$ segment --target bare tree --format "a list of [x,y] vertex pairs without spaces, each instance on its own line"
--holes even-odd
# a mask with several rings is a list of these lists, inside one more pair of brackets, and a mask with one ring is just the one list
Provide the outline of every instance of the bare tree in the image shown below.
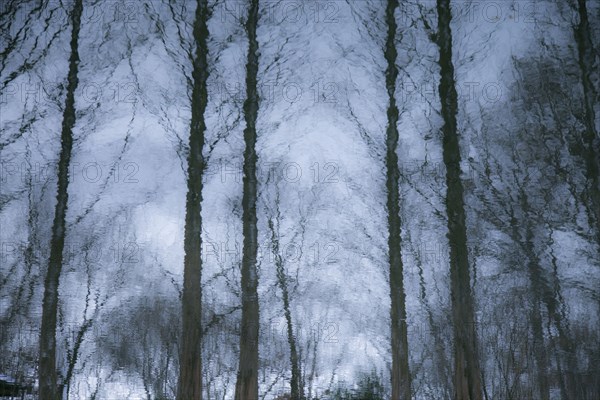
[[446,181],[447,185],[446,204],[448,223],[448,236],[450,248],[450,270],[455,360],[454,369],[455,399],[478,400],[482,398],[481,375],[478,356],[473,300],[471,290],[463,193],[460,164],[461,160],[457,120],[458,104],[453,61],[450,0],[437,0],[438,22],[437,42],[439,49],[440,80],[439,91],[443,121],[443,157],[446,168]]
[[266,183],[271,184],[275,186],[275,197],[270,202],[269,208],[272,208],[272,212],[267,217],[267,223],[270,234],[271,249],[274,259],[277,285],[281,291],[287,338],[290,354],[291,379],[290,380],[290,400],[300,400],[304,399],[304,390],[300,365],[300,357],[296,335],[294,333],[294,325],[291,310],[291,297],[288,274],[286,271],[286,259],[280,244],[281,235],[281,231],[280,227],[282,218],[280,210],[280,190],[276,182],[271,183],[272,173]]
[[72,30],[71,34],[69,67],[66,100],[63,115],[61,138],[61,150],[58,168],[57,200],[55,210],[50,251],[50,257],[44,287],[44,295],[42,309],[42,320],[40,333],[39,398],[43,400],[54,400],[60,397],[58,392],[56,366],[56,333],[58,298],[58,288],[63,261],[63,251],[65,242],[66,230],[65,219],[68,201],[69,170],[73,141],[73,128],[76,120],[75,103],[75,94],[78,84],[78,66],[79,62],[78,45],[81,16],[83,8],[82,0],[76,0],[71,11],[71,18]]
[[259,322],[259,307],[257,290],[258,282],[257,262],[258,236],[256,209],[257,195],[257,176],[256,172],[257,156],[255,147],[257,135],[256,127],[259,105],[259,96],[257,88],[257,80],[259,56],[258,49],[258,43],[256,34],[258,22],[259,0],[250,0],[247,19],[245,27],[249,42],[246,69],[246,98],[244,104],[244,116],[246,124],[244,131],[244,138],[245,146],[243,168],[243,197],[242,201],[243,215],[243,249],[241,271],[242,301],[242,318],[241,322],[239,368],[236,385],[235,400],[258,400],[258,344]]
[[183,328],[180,361],[180,373],[177,394],[177,400],[202,400],[202,332],[201,328],[202,308],[202,289],[201,285],[202,267],[201,253],[202,241],[201,237],[202,229],[201,208],[204,166],[203,151],[206,126],[204,115],[208,100],[207,88],[208,70],[208,31],[207,22],[209,11],[206,0],[198,0],[193,31],[196,47],[193,63],[192,77],[193,81],[191,104],[192,113],[190,127],[190,136],[188,160],[186,210],[184,245],[184,280],[182,298],[182,324]]
[[593,44],[587,7],[587,0],[577,0],[577,9],[579,16],[579,24],[574,28],[575,38],[578,50],[578,59],[581,75],[581,83],[583,87],[584,101],[584,117],[585,129],[582,134],[583,150],[583,155],[588,183],[587,194],[591,225],[595,225],[597,245],[600,248],[600,183],[599,179],[600,169],[599,139],[596,124],[595,108],[597,105],[598,93],[594,83],[593,75],[595,70],[597,55]]
[[399,180],[400,176],[398,164],[397,148],[399,135],[397,126],[399,113],[395,97],[398,69],[396,65],[397,52],[395,40],[397,27],[395,17],[395,13],[398,8],[398,0],[388,0],[386,12],[386,21],[388,30],[385,48],[385,57],[387,62],[386,79],[386,84],[389,101],[387,112],[386,162],[388,230],[389,273],[391,304],[391,335],[392,369],[391,381],[392,385],[392,400],[411,399],[411,377],[409,367],[409,362],[406,311],[401,242],[401,230],[399,186]]

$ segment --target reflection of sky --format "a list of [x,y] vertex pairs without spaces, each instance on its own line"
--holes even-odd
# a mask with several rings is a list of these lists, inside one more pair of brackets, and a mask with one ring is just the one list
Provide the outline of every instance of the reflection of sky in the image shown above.
[[[259,236],[264,244],[269,237],[266,220],[279,214],[281,244],[299,248],[303,257],[283,260],[292,284],[292,314],[300,330],[333,321],[339,342],[320,343],[317,365],[324,388],[336,370],[336,378],[349,380],[356,371],[388,368],[389,306],[385,201],[385,138],[387,98],[383,49],[386,33],[380,0],[323,3],[300,10],[266,3],[258,34],[260,48],[259,89],[262,95],[258,120],[258,153],[260,165],[284,165],[287,169],[274,168],[275,178],[267,184],[268,168],[259,171]],[[136,244],[140,252],[139,262],[122,265],[107,262],[92,269],[92,290],[112,296],[101,313],[135,313],[124,299],[155,295],[155,290],[177,302],[182,280],[186,182],[186,154],[189,130],[193,6],[185,2],[182,10],[154,1],[102,7],[85,4],[80,41],[79,86],[76,95],[77,116],[67,219],[69,243],[92,243],[109,255],[115,245]],[[68,20],[55,1],[55,15],[46,10],[18,36],[17,47],[1,64],[0,209],[0,240],[27,244],[37,233],[36,254],[46,254],[55,193],[54,170],[58,154],[69,38]],[[408,173],[401,183],[406,299],[410,327],[427,325],[428,312],[443,321],[449,304],[444,190],[445,185],[439,115],[437,49],[416,17],[416,2],[403,2],[397,42],[400,73],[395,93],[400,113],[398,154],[401,171]],[[241,3],[216,10],[211,21],[209,103],[205,116],[207,127],[204,154],[208,162],[202,203],[205,300],[220,312],[238,303],[241,232],[241,175],[243,115],[246,39],[238,18],[246,15]],[[530,9],[520,8],[520,18],[503,3],[494,2],[500,9],[454,9],[458,14],[453,25],[456,75],[465,178],[474,180],[487,157],[477,136],[492,124],[482,116],[492,115],[502,122],[511,118],[504,104],[516,78],[511,58],[528,56],[541,34],[554,45],[567,47],[572,35],[565,19],[541,28],[528,22]],[[590,247],[586,240],[565,228],[553,232],[561,279],[568,281],[565,298],[575,318],[590,319],[582,293],[594,293],[597,271],[580,250]],[[505,236],[495,227],[473,225],[472,243],[491,252],[476,259],[478,293],[485,307],[489,294],[523,281],[502,276]],[[281,319],[281,300],[268,247],[263,245],[260,269],[261,318],[265,325]],[[63,312],[66,321],[80,322],[89,271],[74,264],[63,275],[61,293],[71,294]],[[120,371],[104,384],[105,392],[121,398],[143,396],[137,380]],[[408,337],[415,362],[433,341],[426,328]],[[541,2],[536,16],[543,19],[561,14],[553,2]],[[433,1],[420,1],[430,25],[434,25]],[[222,255],[232,251],[236,256],[223,259],[207,254],[214,243]],[[24,8],[15,19],[12,33],[27,22]],[[487,212],[474,198],[468,217]],[[21,268],[6,287],[15,288],[25,276]],[[268,361],[272,355],[268,343],[261,343],[261,357]],[[333,244],[336,262],[324,262],[324,255]],[[497,153],[500,165],[513,165],[507,154]],[[485,88],[499,88],[500,100],[492,99]],[[92,357],[93,341],[84,342],[84,353]],[[1,309],[10,307],[10,297],[0,297]],[[99,376],[109,376],[111,368],[101,365]],[[484,282],[498,278],[504,286]],[[40,256],[38,269],[48,261]],[[301,13],[284,19],[285,12]],[[507,183],[492,180],[500,189]],[[224,353],[236,353],[233,344]],[[40,214],[31,217],[31,206]],[[27,61],[30,69],[18,69]],[[22,178],[34,174],[34,181]]]

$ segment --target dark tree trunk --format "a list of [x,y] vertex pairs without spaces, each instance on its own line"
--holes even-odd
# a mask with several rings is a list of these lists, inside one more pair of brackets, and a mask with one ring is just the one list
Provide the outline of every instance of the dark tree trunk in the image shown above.
[[208,68],[207,56],[208,52],[207,43],[209,33],[207,28],[208,8],[206,0],[198,0],[193,33],[196,44],[196,50],[192,73],[193,83],[191,105],[191,119],[188,160],[186,211],[184,243],[184,281],[182,297],[182,342],[180,360],[180,370],[177,393],[177,400],[198,400],[202,398],[202,374],[201,345],[202,339],[201,320],[202,312],[201,303],[202,299],[201,282],[202,267],[201,254],[201,228],[202,224],[201,211],[204,163],[203,154],[204,138],[206,127],[204,116],[208,100],[207,90]]
[[481,374],[478,357],[473,301],[470,283],[470,272],[467,254],[467,242],[463,190],[461,179],[459,139],[457,129],[457,117],[458,105],[452,58],[452,36],[450,24],[452,19],[449,0],[437,0],[438,18],[438,33],[437,42],[440,51],[439,60],[441,78],[439,88],[443,121],[443,157],[446,168],[446,181],[447,185],[446,204],[448,220],[448,237],[450,248],[450,271],[455,357],[454,374],[455,400],[480,400],[482,396]]
[[590,209],[591,224],[596,230],[596,241],[598,246],[600,246],[600,185],[599,178],[600,162],[599,153],[600,139],[596,128],[594,107],[597,103],[597,92],[592,79],[593,66],[596,55],[591,36],[587,9],[586,0],[578,0],[579,24],[575,29],[575,38],[577,43],[579,59],[579,64],[581,72],[581,80],[583,88],[585,112],[585,130],[582,135],[584,159],[586,166],[586,174],[588,182],[588,206]]
[[78,65],[79,61],[78,44],[82,10],[83,9],[82,0],[75,0],[74,6],[71,12],[72,33],[71,33],[69,66],[66,99],[62,122],[61,141],[61,149],[58,167],[57,196],[50,248],[50,255],[47,273],[45,279],[40,336],[40,347],[38,376],[39,380],[39,400],[56,400],[63,394],[58,391],[56,365],[56,332],[58,297],[58,289],[63,260],[63,252],[66,234],[66,227],[65,220],[68,202],[69,166],[71,157],[73,140],[73,128],[76,120],[75,101],[75,94],[78,84]]
[[235,395],[235,400],[258,400],[258,345],[259,323],[259,309],[257,289],[258,283],[257,268],[256,264],[258,247],[256,206],[257,196],[257,181],[256,170],[257,156],[255,147],[256,139],[256,123],[259,105],[259,96],[257,90],[257,81],[259,54],[256,33],[258,21],[258,12],[259,4],[258,0],[250,0],[246,29],[249,42],[248,55],[246,67],[246,86],[247,96],[243,106],[246,125],[244,132],[245,147],[244,156],[243,196],[242,200],[243,216],[243,250],[241,272],[242,300],[242,311],[239,365]]
[[403,266],[401,250],[401,224],[399,200],[399,175],[398,158],[396,153],[399,136],[397,125],[399,114],[395,98],[396,84],[398,73],[396,65],[397,54],[395,40],[397,26],[394,14],[398,7],[398,0],[388,0],[386,12],[386,20],[388,29],[385,52],[385,57],[387,62],[386,79],[386,84],[389,100],[387,115],[386,157],[388,229],[389,270],[391,307],[391,335],[392,369],[391,379],[392,387],[392,400],[411,399],[411,379],[409,365],[405,295],[403,280]]
[[[586,167],[587,189],[587,203],[590,227],[596,230],[595,241],[599,252],[600,250],[600,182],[599,178],[600,168],[600,139],[595,122],[596,118],[594,107],[598,101],[598,94],[593,82],[592,75],[596,55],[591,34],[586,0],[577,0],[577,5],[579,16],[579,23],[575,30],[575,39],[577,43],[582,86],[583,86],[585,110],[585,130],[582,136],[583,146],[583,156]],[[597,391],[600,392],[600,379],[597,379]],[[595,352],[597,356],[600,352]]]

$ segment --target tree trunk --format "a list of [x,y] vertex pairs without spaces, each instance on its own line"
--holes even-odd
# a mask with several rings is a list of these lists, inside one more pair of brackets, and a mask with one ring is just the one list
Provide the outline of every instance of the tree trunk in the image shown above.
[[[583,156],[586,167],[587,189],[587,203],[590,227],[596,230],[595,240],[598,251],[600,251],[600,181],[599,177],[600,169],[600,139],[596,124],[596,119],[594,107],[597,103],[598,94],[593,82],[592,75],[594,69],[595,51],[590,29],[586,0],[577,0],[577,5],[579,16],[579,24],[575,29],[575,39],[577,43],[582,84],[583,88],[585,109],[585,130],[582,136],[582,140],[584,145]],[[600,378],[597,389],[600,393]]]
[[386,163],[386,176],[388,223],[389,277],[390,281],[391,312],[392,389],[392,400],[411,399],[411,379],[409,367],[405,294],[403,282],[403,266],[401,250],[401,224],[399,200],[399,175],[398,158],[396,153],[399,136],[397,125],[399,114],[395,99],[396,83],[398,72],[396,65],[397,53],[395,43],[395,36],[397,27],[394,14],[398,7],[398,0],[388,0],[386,15],[386,20],[388,29],[385,52],[385,57],[387,62],[386,79],[386,84],[389,100],[389,104],[387,112]]
[[184,243],[184,280],[182,298],[182,342],[180,360],[180,370],[177,393],[177,400],[198,400],[202,398],[202,375],[201,344],[202,340],[201,321],[202,310],[201,303],[202,299],[201,280],[202,269],[201,250],[201,228],[202,224],[201,211],[204,163],[203,155],[204,137],[206,127],[204,116],[208,100],[207,90],[208,68],[207,56],[208,52],[207,42],[209,33],[207,28],[208,8],[206,0],[198,0],[197,5],[193,34],[196,44],[196,51],[192,73],[193,83],[191,105],[191,119],[188,160],[186,209]]
[[61,149],[58,167],[57,198],[53,223],[49,263],[45,279],[40,336],[40,347],[38,376],[39,380],[39,400],[56,400],[61,394],[58,390],[56,367],[56,330],[58,299],[58,289],[63,260],[63,252],[66,233],[66,227],[65,220],[68,202],[69,165],[71,157],[73,140],[73,128],[76,120],[75,103],[75,94],[78,84],[78,65],[79,61],[78,44],[82,10],[83,9],[82,0],[75,0],[74,6],[71,12],[72,31],[70,44],[71,52],[69,60],[69,66],[66,99],[63,115],[61,137]]
[[579,59],[579,64],[581,72],[581,80],[583,88],[585,112],[585,130],[582,136],[583,143],[584,161],[586,165],[586,175],[588,182],[588,208],[590,206],[591,226],[596,229],[596,243],[600,248],[600,184],[599,180],[600,160],[598,152],[598,133],[596,127],[594,106],[597,104],[597,92],[594,86],[592,78],[593,67],[595,58],[595,52],[591,36],[588,16],[586,4],[586,0],[578,0],[579,24],[575,29],[575,38],[577,43]]
[[259,323],[259,309],[257,289],[258,283],[257,268],[256,264],[258,247],[256,206],[257,192],[257,183],[256,170],[257,156],[255,147],[256,139],[256,122],[258,113],[259,99],[257,88],[257,81],[259,54],[256,34],[259,4],[258,0],[250,0],[246,29],[249,42],[248,55],[246,67],[246,86],[247,96],[243,106],[246,125],[244,132],[245,147],[244,156],[243,196],[242,200],[243,216],[243,250],[241,272],[242,300],[242,316],[241,325],[239,366],[237,378],[235,396],[235,400],[258,400],[258,345]]
[[478,400],[482,399],[481,374],[478,357],[473,300],[471,292],[464,205],[460,163],[461,159],[457,126],[457,117],[458,105],[452,58],[451,10],[449,0],[437,0],[438,18],[438,33],[437,42],[440,52],[439,61],[441,78],[439,88],[443,121],[443,157],[446,169],[446,181],[447,185],[446,204],[448,219],[448,237],[450,249],[450,273],[455,355],[454,377],[455,389],[455,400]]
[[300,400],[304,399],[304,394],[301,382],[301,375],[299,359],[295,337],[293,331],[293,326],[290,307],[289,293],[288,289],[287,280],[284,269],[284,262],[281,256],[279,242],[272,219],[269,219],[269,228],[271,231],[272,247],[275,258],[276,270],[278,284],[282,292],[283,303],[284,307],[284,313],[286,321],[287,334],[290,351],[291,379],[290,385],[291,387],[291,400]]

